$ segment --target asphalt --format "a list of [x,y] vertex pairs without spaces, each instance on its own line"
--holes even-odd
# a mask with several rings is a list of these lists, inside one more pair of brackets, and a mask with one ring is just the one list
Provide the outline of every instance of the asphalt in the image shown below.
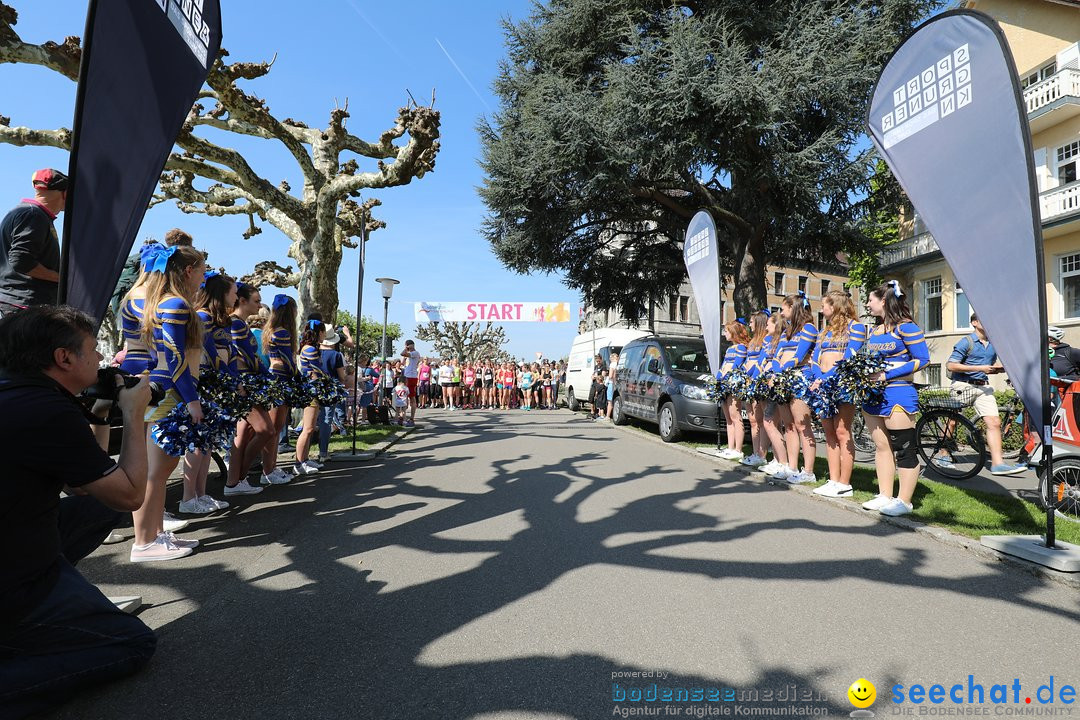
[[[134,677],[82,695],[52,717],[67,718],[325,718],[540,719],[613,717],[613,692],[653,683],[759,692],[758,707],[766,691],[812,693],[814,706],[845,716],[852,710],[845,693],[854,680],[866,677],[878,687],[878,712],[888,714],[888,689],[897,684],[966,683],[969,674],[986,687],[1018,678],[1029,694],[1051,677],[1077,685],[1076,647],[1080,602],[1077,591],[790,490],[562,411],[517,413],[433,411],[420,416],[418,430],[373,461],[333,463],[322,473],[239,500],[227,512],[198,521],[182,534],[204,543],[191,557],[165,564],[129,564],[129,543],[100,547],[78,568],[109,595],[141,594],[147,604],[139,616],[159,634],[158,653],[149,668]],[[665,673],[658,677],[615,676],[635,672]],[[689,718],[689,703],[670,706]]]

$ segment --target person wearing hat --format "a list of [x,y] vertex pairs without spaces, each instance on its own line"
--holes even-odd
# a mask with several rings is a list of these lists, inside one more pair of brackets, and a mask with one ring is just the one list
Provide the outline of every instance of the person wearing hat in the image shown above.
[[41,169],[32,174],[32,183],[35,193],[33,198],[25,198],[0,221],[0,315],[33,305],[56,304],[58,297],[60,258],[60,246],[54,222],[59,213],[64,210],[69,184],[68,177],[55,169]]
[[1055,375],[1060,378],[1072,380],[1080,379],[1080,350],[1064,342],[1064,332],[1060,327],[1048,326],[1047,331],[1049,348],[1051,353],[1050,362]]

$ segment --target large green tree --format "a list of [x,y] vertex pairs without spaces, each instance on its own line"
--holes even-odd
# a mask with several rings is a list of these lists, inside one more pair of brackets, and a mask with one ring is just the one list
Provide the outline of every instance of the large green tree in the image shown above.
[[764,274],[767,263],[835,262],[836,252],[865,250],[872,242],[860,226],[878,200],[869,184],[875,159],[862,133],[870,90],[884,61],[909,29],[935,6],[935,0],[776,0],[767,4],[737,0],[549,0],[521,23],[504,23],[508,52],[495,85],[502,107],[480,125],[486,178],[480,193],[490,212],[483,229],[502,263],[517,272],[557,271],[593,305],[640,317],[649,298],[669,295],[685,277],[680,243],[689,220],[697,210],[709,209],[716,218],[726,278],[733,280],[736,309],[741,315],[765,304]]

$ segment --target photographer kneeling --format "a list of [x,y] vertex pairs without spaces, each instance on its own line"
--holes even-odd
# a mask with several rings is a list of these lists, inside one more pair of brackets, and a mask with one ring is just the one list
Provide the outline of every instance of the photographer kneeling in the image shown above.
[[[130,674],[146,664],[157,646],[154,634],[143,622],[119,610],[72,566],[99,546],[121,517],[120,511],[131,512],[142,504],[148,475],[144,415],[151,391],[145,377],[132,388],[120,390],[117,398],[124,422],[122,449],[117,463],[98,444],[88,422],[88,414],[74,396],[96,383],[101,355],[96,351],[95,325],[87,315],[67,306],[36,306],[0,318],[0,436],[7,469],[0,477],[0,546],[8,548],[0,562],[0,707],[19,716],[43,711],[61,703],[78,690]],[[72,497],[59,498],[62,488]]]

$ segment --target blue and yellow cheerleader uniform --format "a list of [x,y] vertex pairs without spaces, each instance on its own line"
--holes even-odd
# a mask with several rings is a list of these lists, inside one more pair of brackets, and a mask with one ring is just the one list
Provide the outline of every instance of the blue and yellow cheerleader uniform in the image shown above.
[[782,339],[780,345],[778,353],[781,358],[788,353],[792,353],[790,357],[781,363],[781,371],[796,368],[810,369],[809,361],[816,344],[818,333],[817,328],[811,323],[806,323],[797,335],[787,340]]
[[720,380],[734,370],[743,368],[747,360],[747,348],[745,344],[740,343],[729,346],[725,351],[720,370],[717,379]]
[[811,359],[812,372],[814,379],[826,379],[834,374],[835,361],[828,370],[823,370],[820,362],[822,353],[840,353],[841,357],[835,362],[848,359],[861,349],[866,341],[866,326],[862,323],[854,320],[849,323],[847,337],[843,339],[835,338],[831,330],[826,331],[817,343]]
[[[322,358],[321,353],[318,347],[309,344],[302,347],[300,354],[300,372],[304,378],[325,377],[329,377],[322,362]],[[319,407],[318,400],[313,398],[308,407]]]
[[165,398],[155,407],[149,407],[144,418],[147,422],[155,423],[163,418],[177,405],[200,401],[197,384],[199,374],[198,363],[193,368],[186,350],[187,326],[191,311],[186,300],[178,296],[167,296],[159,303],[153,317],[153,333],[158,361],[150,375],[150,381],[159,383],[166,392]]
[[121,318],[121,331],[127,350],[125,357],[120,366],[121,370],[133,375],[137,375],[153,370],[157,363],[156,355],[146,347],[142,337],[142,322],[144,314],[144,300],[140,298],[136,299],[129,298],[122,304],[120,312]]
[[929,363],[929,354],[922,330],[913,322],[906,322],[887,332],[883,325],[876,328],[867,336],[865,347],[872,352],[881,352],[886,362],[885,377],[887,382],[882,399],[866,403],[863,408],[866,413],[882,417],[889,417],[897,407],[910,414],[918,413],[918,397],[910,376]]

